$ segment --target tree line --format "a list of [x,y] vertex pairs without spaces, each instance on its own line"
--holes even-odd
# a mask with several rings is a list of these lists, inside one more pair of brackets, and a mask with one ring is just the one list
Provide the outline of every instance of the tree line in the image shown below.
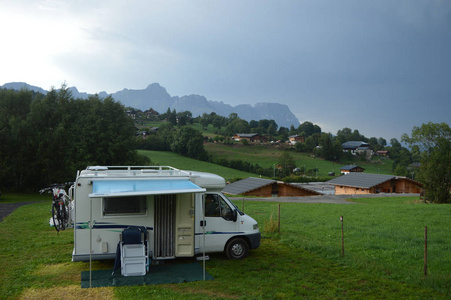
[[73,181],[77,171],[85,168],[90,165],[144,165],[149,163],[148,159],[137,154],[134,121],[124,113],[124,107],[110,97],[101,100],[97,95],[91,96],[86,100],[73,98],[64,85],[59,91],[53,89],[45,95],[26,90],[17,91],[0,89],[0,183],[2,189],[17,190],[36,190],[52,183],[59,182]]

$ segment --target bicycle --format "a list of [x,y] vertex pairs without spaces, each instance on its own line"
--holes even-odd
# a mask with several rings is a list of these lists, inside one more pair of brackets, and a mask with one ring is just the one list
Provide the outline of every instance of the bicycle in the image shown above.
[[69,185],[69,187],[73,183],[66,183],[64,184],[53,184],[46,188],[39,190],[40,193],[48,192],[53,194],[52,211],[51,209],[52,215],[51,221],[57,232],[65,230],[69,225],[69,205],[70,199],[66,192],[64,188]]

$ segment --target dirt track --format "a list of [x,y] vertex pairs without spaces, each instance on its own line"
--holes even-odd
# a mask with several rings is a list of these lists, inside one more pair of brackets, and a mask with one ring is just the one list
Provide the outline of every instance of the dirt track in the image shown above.
[[4,218],[10,214],[17,208],[21,206],[33,203],[37,203],[35,202],[20,202],[16,203],[0,203],[0,222],[4,220],[2,219]]

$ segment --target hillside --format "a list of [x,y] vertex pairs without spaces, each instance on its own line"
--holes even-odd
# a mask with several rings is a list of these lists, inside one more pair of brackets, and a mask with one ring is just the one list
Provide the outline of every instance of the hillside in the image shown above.
[[[254,164],[258,164],[265,168],[273,167],[277,162],[280,155],[284,150],[271,145],[244,145],[240,143],[229,145],[218,143],[205,143],[204,146],[209,154],[213,155],[214,159],[223,158],[230,160],[239,159]],[[392,174],[392,167],[393,161],[388,159],[384,160],[380,160],[376,158],[369,162],[360,160],[358,158],[348,161],[333,162],[314,157],[310,154],[290,151],[296,162],[297,167],[309,170],[318,168],[318,177],[327,177],[329,172],[334,172],[338,176],[340,173],[340,167],[350,164],[354,164],[364,167],[366,173],[385,174]]]
[[[203,144],[205,149],[212,157],[212,161],[217,163],[219,159],[236,160],[240,160],[254,165],[258,165],[263,168],[274,168],[278,161],[279,156],[288,148],[285,144],[281,146],[272,144],[252,144],[244,145],[240,142],[226,143],[221,143],[207,142]],[[384,157],[375,157],[370,161],[363,160],[357,157],[353,157],[350,159],[343,159],[337,162],[328,161],[314,156],[310,153],[292,151],[288,152],[295,160],[296,166],[320,177],[330,177],[328,172],[334,172],[336,176],[340,176],[340,167],[347,165],[358,165],[364,168],[366,173],[393,175],[393,161]],[[181,168],[189,169],[191,166],[195,168],[200,166],[204,167],[204,163],[179,156],[170,152],[160,152],[165,153],[161,160],[155,161],[160,164],[168,164],[167,161],[176,161],[181,164]],[[203,129],[199,123],[195,123],[190,126],[201,132],[204,137],[213,138],[216,136],[214,128],[210,125]],[[237,175],[240,171],[228,168],[228,171],[222,176],[227,178],[240,177],[240,178],[259,175]],[[209,164],[215,167],[208,166],[207,168],[215,173],[218,168],[225,168],[217,164]],[[146,122],[146,126],[161,126],[162,123],[154,122]],[[160,156],[158,151],[151,151],[152,155],[158,157]],[[154,160],[153,156],[149,156],[153,162]],[[185,159],[192,161],[187,163]],[[319,169],[317,173],[313,170]]]
[[207,172],[213,173],[221,176],[227,180],[231,180],[237,178],[258,177],[258,175],[253,173],[245,172],[221,166],[211,163],[200,161],[179,155],[172,152],[164,151],[158,151],[138,150],[139,153],[146,156],[150,158],[153,164],[158,165],[171,166],[179,169],[186,170],[196,171]]

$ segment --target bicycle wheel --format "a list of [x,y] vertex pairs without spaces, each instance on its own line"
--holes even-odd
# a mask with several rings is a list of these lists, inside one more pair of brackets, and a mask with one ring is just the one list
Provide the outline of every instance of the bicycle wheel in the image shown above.
[[60,229],[64,231],[67,225],[67,211],[65,205],[61,203],[60,206],[60,212],[61,224]]
[[59,231],[59,225],[58,214],[59,209],[57,204],[55,202],[52,206],[52,216],[53,224],[57,232]]

